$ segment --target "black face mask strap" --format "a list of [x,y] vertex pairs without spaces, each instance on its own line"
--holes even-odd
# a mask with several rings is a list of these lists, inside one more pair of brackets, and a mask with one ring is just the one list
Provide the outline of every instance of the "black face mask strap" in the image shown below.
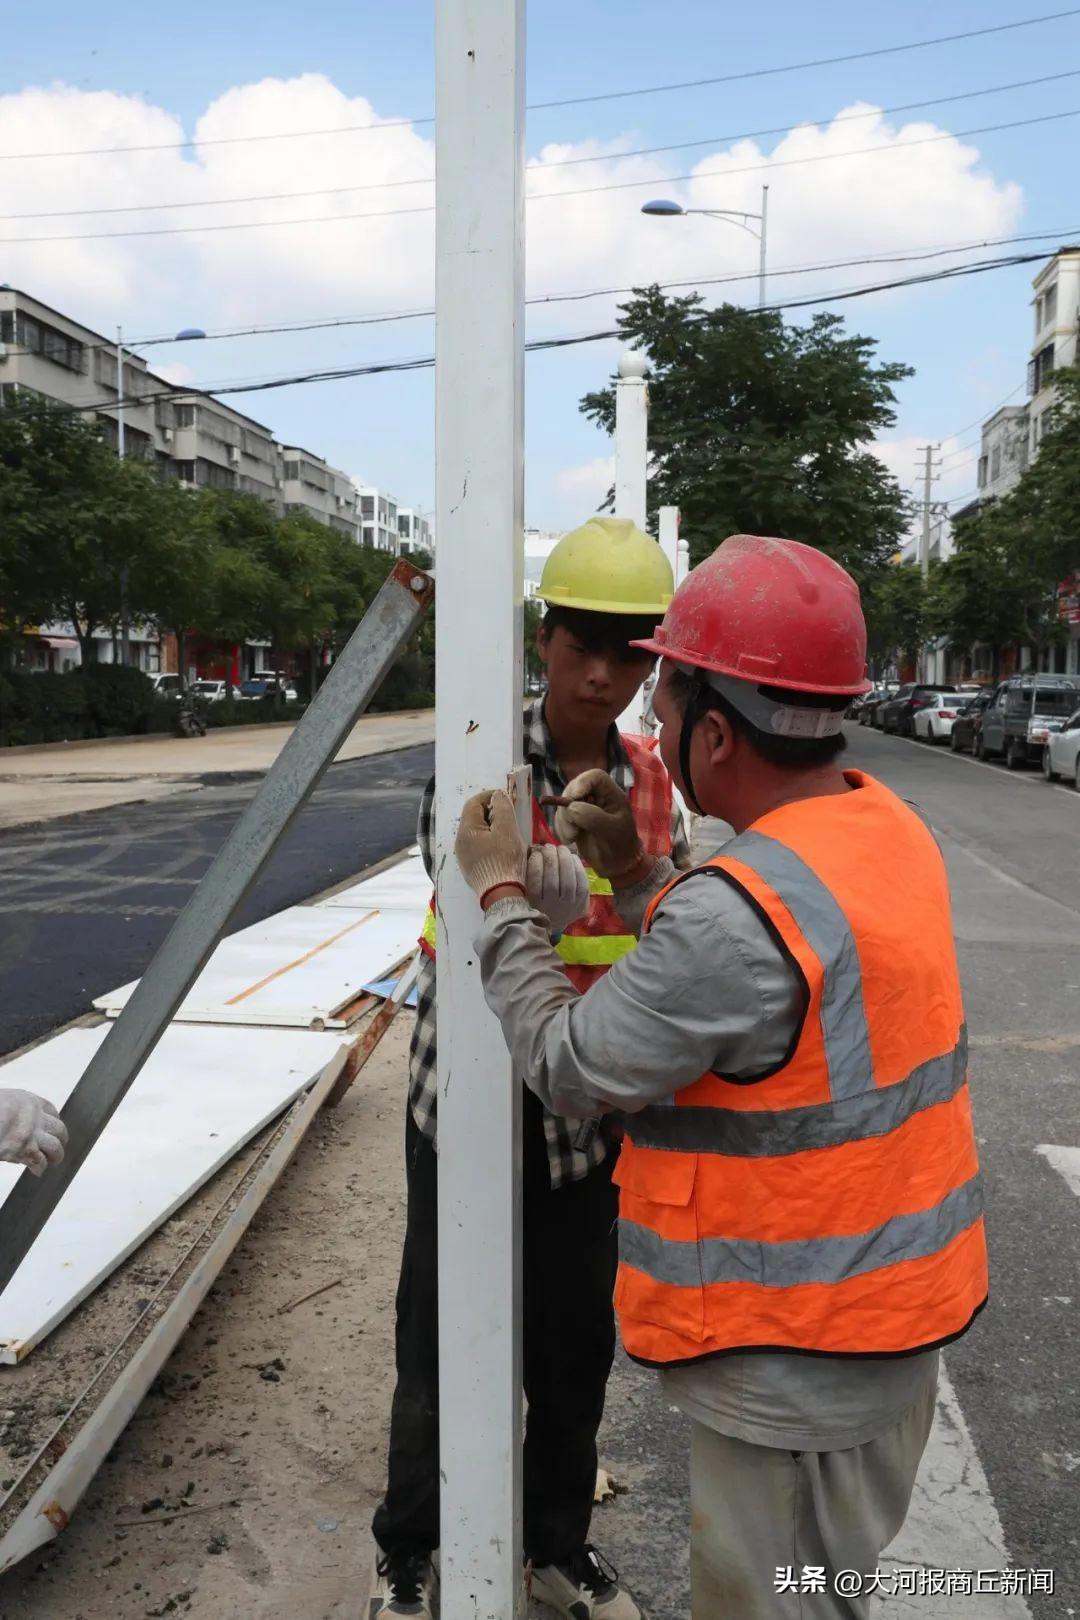
[[694,792],[690,760],[692,736],[701,714],[701,697],[710,689],[707,681],[699,669],[695,669],[689,678],[689,685],[684,706],[679,742],[679,766],[686,797],[692,809],[701,816],[706,813],[698,801]]

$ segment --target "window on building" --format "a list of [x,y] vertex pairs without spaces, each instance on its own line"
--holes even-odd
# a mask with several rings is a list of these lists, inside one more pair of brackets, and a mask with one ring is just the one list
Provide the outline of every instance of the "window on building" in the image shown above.
[[985,487],[987,480],[987,467],[988,459],[985,454],[979,457],[977,483],[980,489]]
[[221,466],[214,462],[199,457],[198,464],[198,481],[200,485],[213,488],[235,488],[235,476],[231,468]]
[[283,465],[283,475],[286,480],[298,480],[300,477],[300,464],[298,460],[286,460]]
[[995,446],[991,453],[991,469],[990,476],[992,482],[996,482],[1000,476],[1001,470],[1001,458],[1002,454],[1000,446]]
[[197,426],[197,407],[193,404],[176,404],[175,409],[176,428],[181,429],[189,429]]
[[1035,315],[1035,332],[1037,336],[1041,332],[1043,324],[1043,299],[1041,295],[1036,298],[1034,307]]
[[362,539],[364,544],[370,545],[374,545],[375,541],[375,532],[373,524],[364,524],[362,527]]
[[1057,286],[1055,282],[1046,292],[1043,297],[1043,325],[1051,325],[1055,323],[1057,315]]
[[1032,393],[1036,394],[1046,387],[1054,370],[1054,345],[1051,343],[1046,345],[1035,355],[1033,363],[1034,369],[1034,375]]
[[374,497],[367,495],[360,496],[360,509],[362,518],[372,519],[374,516]]
[[15,312],[12,328],[12,337],[7,339],[22,347],[72,371],[83,373],[87,370],[86,349],[82,343],[49,325],[21,312]]
[[172,463],[176,470],[176,474],[180,482],[193,485],[196,480],[195,464],[194,460],[178,460]]

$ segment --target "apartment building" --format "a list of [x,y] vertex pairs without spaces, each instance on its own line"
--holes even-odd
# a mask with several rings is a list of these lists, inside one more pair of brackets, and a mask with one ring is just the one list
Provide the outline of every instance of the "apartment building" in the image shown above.
[[1001,407],[982,425],[977,477],[979,500],[997,499],[1007,494],[1016,484],[1029,464],[1029,407],[1025,404]]
[[432,557],[434,553],[433,531],[429,520],[419,509],[399,507],[397,519],[398,531],[398,555],[421,551]]
[[300,511],[355,540],[360,541],[359,493],[349,476],[329,466],[322,458],[298,447],[281,446],[281,496],[285,512]]
[[398,513],[399,507],[397,499],[384,490],[362,483],[357,486],[359,498],[362,542],[396,554],[399,547]]
[[1080,316],[1080,245],[1061,248],[1034,279],[1032,301],[1034,329],[1027,379],[1029,396],[1029,450],[1032,457],[1036,454],[1045,428],[1045,415],[1054,398],[1053,372],[1078,362],[1078,320]]

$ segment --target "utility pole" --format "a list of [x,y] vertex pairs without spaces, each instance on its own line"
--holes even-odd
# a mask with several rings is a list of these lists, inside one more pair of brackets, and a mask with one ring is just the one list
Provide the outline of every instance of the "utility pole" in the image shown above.
[[[642,530],[647,528],[647,455],[648,393],[645,378],[647,364],[641,353],[628,349],[620,355],[616,385],[615,458],[615,493],[614,516],[628,518]],[[639,691],[617,722],[620,731],[639,735],[646,733],[645,696]]]
[[[123,372],[124,356],[122,330],[118,325],[117,330],[117,446],[119,459],[123,461],[125,454],[125,406]],[[120,568],[120,663],[125,666],[130,665],[130,629],[128,611],[128,568],[126,562]]]
[[[919,552],[919,563],[924,583],[928,580],[930,559],[931,493],[933,484],[941,474],[936,469],[940,467],[939,444],[928,444],[920,449],[923,459],[922,466],[923,490]],[[924,645],[920,653],[918,674],[925,680],[927,674],[927,663],[926,650]]]
[[759,290],[758,305],[759,309],[764,308],[766,297],[767,232],[768,186],[763,184],[760,223],[759,282]]
[[[524,1590],[521,1542],[521,1092],[498,1024],[485,1005],[473,943],[480,915],[453,853],[463,801],[479,789],[507,784],[522,747],[524,106],[525,0],[437,0],[436,19],[436,505],[440,584],[437,597],[435,862],[438,921],[438,1257],[441,1520],[441,1613],[444,1620],[511,1620],[522,1610]],[[531,781],[527,770],[513,776],[526,843],[531,835]]]

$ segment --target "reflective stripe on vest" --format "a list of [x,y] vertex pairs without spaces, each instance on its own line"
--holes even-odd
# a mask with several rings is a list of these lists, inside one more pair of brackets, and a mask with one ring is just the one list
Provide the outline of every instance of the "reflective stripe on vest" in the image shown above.
[[723,846],[723,856],[735,858],[756,872],[779,895],[807,941],[826,968],[821,1000],[821,1025],[828,1060],[830,1096],[835,1100],[859,1097],[866,1089],[872,1066],[857,947],[844,914],[828,889],[796,853],[775,839],[749,830]]
[[620,1259],[658,1281],[677,1287],[749,1282],[761,1287],[782,1289],[811,1284],[836,1285],[849,1278],[901,1262],[935,1255],[971,1226],[983,1213],[981,1178],[976,1176],[950,1193],[938,1205],[926,1210],[895,1217],[872,1231],[846,1236],[777,1243],[712,1237],[679,1243],[663,1240],[655,1232],[627,1221],[620,1221],[619,1246]]
[[900,1084],[869,1090],[844,1102],[779,1110],[744,1111],[712,1107],[653,1105],[633,1115],[633,1139],[638,1146],[673,1151],[758,1157],[783,1156],[888,1134],[924,1110],[953,1099],[965,1083],[968,1051],[966,1027],[954,1051],[923,1063]]
[[608,967],[636,948],[637,940],[633,934],[581,935],[562,934],[554,946],[557,953],[566,964],[573,966]]
[[419,939],[420,944],[427,947],[431,953],[435,953],[437,942],[437,918],[433,906],[429,905],[425,915],[423,927]]

